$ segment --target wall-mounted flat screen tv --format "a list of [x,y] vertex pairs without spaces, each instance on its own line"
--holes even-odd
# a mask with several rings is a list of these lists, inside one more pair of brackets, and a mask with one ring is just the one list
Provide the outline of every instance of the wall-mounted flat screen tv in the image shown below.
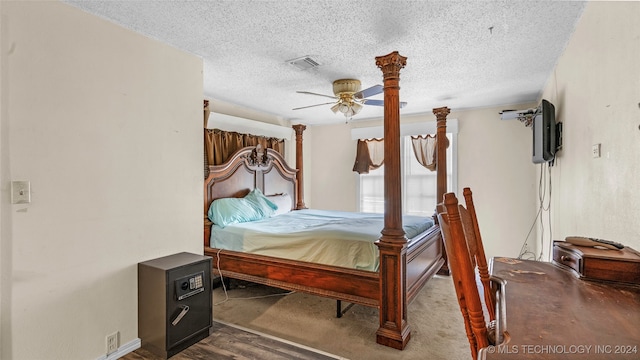
[[560,142],[559,133],[561,126],[556,125],[555,114],[555,106],[548,101],[543,99],[534,116],[532,128],[533,130],[533,155],[532,157],[533,163],[544,163],[554,160],[556,152]]

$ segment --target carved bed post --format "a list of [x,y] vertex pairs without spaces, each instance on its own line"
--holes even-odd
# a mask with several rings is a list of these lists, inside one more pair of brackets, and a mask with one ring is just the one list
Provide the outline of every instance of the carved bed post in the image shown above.
[[446,150],[449,144],[448,139],[446,136],[446,119],[451,110],[447,107],[442,107],[438,108],[434,108],[433,111],[437,120],[437,134],[436,132],[437,144],[436,151],[437,157],[436,161],[437,173],[437,190],[436,194],[438,203],[443,202],[443,196],[447,191],[447,178],[446,155]]
[[298,184],[297,191],[297,195],[296,210],[305,209],[307,208],[304,202],[304,195],[303,172],[303,132],[306,128],[306,126],[301,124],[297,124],[292,126],[295,131],[296,137],[296,170],[297,168],[296,179]]
[[[449,142],[446,136],[446,119],[451,110],[447,107],[442,107],[438,108],[434,108],[433,111],[437,120],[437,128],[436,137],[437,141],[436,146],[436,172],[437,178],[436,185],[436,202],[439,203],[443,202],[443,197],[447,190],[447,171],[446,150],[449,146]],[[443,243],[442,250],[444,263],[438,272],[439,275],[450,275],[446,250]],[[451,189],[451,191],[455,191],[455,189]]]
[[384,186],[385,207],[384,227],[381,232],[382,236],[376,243],[379,249],[380,257],[379,269],[380,273],[380,326],[376,333],[377,343],[398,349],[404,349],[410,338],[411,332],[407,322],[406,295],[406,260],[407,242],[402,222],[402,212],[400,154],[399,72],[406,65],[406,57],[400,56],[397,51],[384,56],[376,57],[376,65],[383,71],[384,87]]

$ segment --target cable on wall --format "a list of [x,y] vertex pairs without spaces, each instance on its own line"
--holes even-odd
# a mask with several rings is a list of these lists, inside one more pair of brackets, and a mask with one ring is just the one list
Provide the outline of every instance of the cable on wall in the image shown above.
[[[518,259],[537,260],[542,260],[542,254],[543,242],[544,236],[540,235],[540,253],[538,256],[533,252],[528,249],[528,240],[533,230],[539,219],[540,221],[541,234],[544,234],[545,228],[541,216],[543,212],[547,212],[549,225],[551,220],[551,167],[548,162],[540,164],[540,170],[538,192],[538,199],[539,203],[537,212],[519,253]],[[552,233],[551,226],[549,226],[549,235],[552,239]]]
[[[543,212],[547,211],[547,219],[549,235],[549,239],[552,240],[553,238],[552,234],[551,219],[551,196],[552,192],[551,171],[553,164],[551,163],[546,163],[547,173],[546,186],[539,190],[539,194],[540,206]],[[541,224],[540,248],[540,252],[537,260],[542,261],[544,242],[544,225],[541,217],[540,225]],[[544,163],[541,167],[541,173],[544,169]],[[545,208],[544,203],[546,197],[547,205]],[[545,191],[541,196],[540,191]],[[547,187],[548,189],[548,198],[547,195]]]

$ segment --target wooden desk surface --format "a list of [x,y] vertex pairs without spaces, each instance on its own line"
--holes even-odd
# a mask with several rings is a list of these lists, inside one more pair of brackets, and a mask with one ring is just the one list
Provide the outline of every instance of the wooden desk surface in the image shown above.
[[506,261],[502,258],[493,258],[491,264],[491,274],[505,280],[504,293],[506,305],[506,331],[511,337],[506,343],[498,346],[482,349],[479,354],[479,359],[640,359],[640,287],[581,280],[571,273],[550,263],[524,260]]

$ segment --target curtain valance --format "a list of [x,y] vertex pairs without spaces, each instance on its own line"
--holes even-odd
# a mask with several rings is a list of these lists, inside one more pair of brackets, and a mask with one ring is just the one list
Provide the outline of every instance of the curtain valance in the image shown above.
[[435,135],[419,135],[417,136],[411,136],[411,140],[412,144],[413,152],[418,162],[424,167],[432,171],[436,171],[436,139]]
[[361,174],[366,174],[370,171],[378,168],[384,164],[384,139],[359,139],[357,145],[355,162],[352,170]]
[[241,148],[249,146],[255,146],[259,144],[264,148],[271,148],[284,156],[284,152],[285,140],[271,137],[260,136],[249,134],[243,134],[236,132],[230,132],[217,129],[205,129],[204,133],[205,151],[205,179],[208,174],[208,165],[219,165],[224,163],[234,153]]
[[[353,167],[353,171],[362,174],[366,174],[370,171],[378,168],[384,164],[384,139],[372,138],[374,139],[358,139],[355,162]],[[418,135],[416,136],[411,136],[412,148],[417,161],[424,167],[432,171],[436,171],[436,139],[435,135]],[[448,140],[445,146],[448,147]]]

